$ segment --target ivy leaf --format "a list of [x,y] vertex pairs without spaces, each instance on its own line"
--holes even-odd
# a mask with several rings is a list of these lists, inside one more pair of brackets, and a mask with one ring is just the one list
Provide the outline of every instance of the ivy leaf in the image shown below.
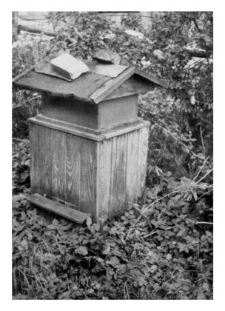
[[87,247],[83,246],[78,247],[75,251],[75,253],[79,254],[83,256],[86,256],[88,253]]
[[167,260],[171,260],[172,259],[172,255],[171,254],[167,254],[166,258]]

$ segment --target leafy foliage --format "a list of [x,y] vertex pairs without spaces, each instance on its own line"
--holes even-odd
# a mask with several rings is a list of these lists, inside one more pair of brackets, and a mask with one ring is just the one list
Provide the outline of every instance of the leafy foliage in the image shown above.
[[61,22],[61,28],[55,39],[46,41],[41,37],[14,35],[13,54],[13,76],[17,75],[50,53],[63,49],[68,51],[76,57],[90,58],[95,47],[109,48],[122,56],[122,64],[127,65],[133,64],[159,77],[166,78],[170,85],[169,89],[151,92],[139,97],[139,115],[150,121],[148,162],[145,194],[138,204],[133,205],[123,216],[105,224],[102,228],[88,220],[86,227],[82,227],[60,218],[36,210],[28,204],[26,197],[29,192],[29,147],[27,118],[38,113],[41,103],[39,94],[31,92],[13,89],[13,143],[13,291],[14,299],[212,299],[213,216],[212,133],[213,94],[212,89],[212,12],[161,12],[157,19],[153,20],[151,32],[145,31],[139,22],[138,15],[131,14],[123,21],[124,27],[135,28],[144,34],[144,40],[126,34],[123,28],[118,28],[104,19],[96,12],[56,12],[50,16],[56,26]]
[[[13,292],[16,300],[22,295],[26,299],[211,299],[212,291],[212,232],[210,223],[201,225],[197,220],[204,219],[205,213],[211,213],[211,208],[206,198],[200,198],[196,204],[187,200],[191,192],[188,186],[178,190],[178,194],[168,196],[167,200],[163,199],[157,201],[160,186],[147,191],[147,199],[142,206],[136,205],[119,218],[101,227],[97,224],[87,223],[87,227],[79,227],[66,220],[43,214],[35,209],[30,208],[25,195],[14,196],[13,203]],[[202,194],[200,185],[197,193]]]

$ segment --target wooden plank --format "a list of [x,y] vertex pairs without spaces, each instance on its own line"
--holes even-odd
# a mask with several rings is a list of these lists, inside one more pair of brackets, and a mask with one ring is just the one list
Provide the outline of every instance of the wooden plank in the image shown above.
[[145,186],[146,170],[147,162],[148,142],[148,131],[149,131],[148,127],[145,127],[139,130],[139,144],[138,151],[139,149],[138,172],[138,179],[137,183],[138,187],[138,197],[142,197],[144,188]]
[[126,152],[127,148],[127,135],[121,135],[113,138],[112,143],[112,152],[111,173],[110,206],[109,216],[112,217],[123,213],[126,207],[125,203],[126,189],[126,170],[127,170],[126,166],[127,156]]
[[87,101],[94,104],[93,100],[88,97],[103,85],[103,84],[112,78],[92,73],[87,73],[82,75],[77,79],[71,82],[68,82],[61,79],[43,74],[37,73],[31,70],[27,75],[17,80],[14,84],[16,86],[22,88],[36,91],[49,94],[53,96],[58,96],[66,98],[70,97],[73,98]]
[[31,154],[31,192],[37,192],[41,194],[51,193],[51,169],[52,171],[51,164],[52,166],[51,159],[49,153],[51,142],[51,129],[46,129],[40,126],[31,124],[30,127]]
[[51,154],[49,154],[52,160],[52,197],[66,201],[66,134],[62,132],[51,130],[51,137],[52,141],[51,148]]
[[31,185],[31,193],[40,192],[40,165],[39,146],[40,146],[39,141],[39,133],[38,128],[40,127],[34,124],[30,123],[29,126],[30,146],[31,169],[30,171]]
[[108,95],[116,89],[125,81],[134,74],[135,70],[135,68],[134,67],[130,67],[123,72],[117,77],[108,81],[94,92],[90,95],[90,99],[91,99],[97,104],[101,101]]
[[42,196],[36,193],[31,195],[27,198],[30,203],[49,211],[57,214],[70,220],[81,224],[85,222],[88,217],[90,217],[90,215],[81,212],[71,208],[67,206],[51,200]]
[[45,116],[53,119],[62,121],[80,126],[82,126],[93,129],[97,129],[98,107],[97,105],[92,105],[86,102],[80,101],[78,100],[68,99],[57,97],[43,96],[43,103],[41,113]]
[[137,107],[137,96],[133,95],[135,96],[129,96],[118,99],[115,99],[99,103],[98,107],[99,111],[98,124],[98,128],[101,129],[105,129],[109,128],[113,126],[119,125],[136,121],[138,118],[136,105]]
[[79,209],[80,197],[80,176],[81,164],[80,166],[81,158],[80,148],[81,146],[81,138],[70,134],[67,134],[66,139],[66,202],[68,202],[74,205],[78,209]]
[[149,74],[146,72],[141,70],[136,67],[135,70],[135,75],[138,77],[143,78],[151,82],[153,82],[158,85],[163,87],[168,88],[168,86],[169,86],[167,82],[154,76]]
[[110,196],[111,176],[112,154],[112,139],[108,139],[98,143],[98,160],[97,164],[98,166],[98,186],[97,190],[98,198],[98,209],[97,207],[98,218],[103,219],[108,217],[109,211]]
[[80,147],[81,158],[80,165],[80,198],[79,207],[81,211],[86,212],[93,215],[94,219],[96,219],[96,212],[97,184],[97,145],[95,141],[88,140],[88,139],[81,138]]
[[74,135],[82,137],[96,141],[100,141],[105,139],[106,138],[104,134],[98,134],[95,130],[91,131],[91,130],[85,127],[76,125],[63,121],[55,120],[52,118],[47,117],[40,115],[37,116],[29,119],[30,122],[40,125],[44,127],[53,129],[60,132],[73,134]]
[[126,201],[128,205],[136,202],[137,198],[137,192],[139,179],[138,181],[138,173],[139,169],[138,165],[139,153],[139,131],[137,130],[127,134],[128,143],[127,146],[127,169],[126,190]]
[[[52,156],[51,150],[52,134],[52,130],[41,126],[40,128],[39,126],[39,152],[40,170],[41,178],[40,182],[42,190],[39,194],[47,194],[51,195],[52,193],[52,177],[51,179],[52,173],[52,169],[55,169],[52,167],[52,163],[51,154]],[[39,174],[39,172],[36,173]]]
[[120,86],[113,92],[108,95],[104,100],[106,101],[106,100],[124,97],[137,94],[141,94],[154,90],[154,89],[156,86],[154,82],[143,79],[140,79],[137,75],[133,75],[135,76],[132,76]]
[[144,121],[141,119],[139,119],[139,120],[130,124],[123,124],[117,128],[112,129],[108,131],[103,131],[102,134],[104,134],[105,138],[106,139],[107,139],[118,136],[134,131],[135,131],[151,124],[150,123],[149,121]]

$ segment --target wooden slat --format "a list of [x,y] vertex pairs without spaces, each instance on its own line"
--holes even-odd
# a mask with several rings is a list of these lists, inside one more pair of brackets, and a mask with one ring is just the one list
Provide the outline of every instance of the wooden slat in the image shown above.
[[30,124],[30,131],[31,153],[31,192],[37,192],[44,195],[45,193],[51,194],[51,172],[52,170],[51,153],[49,153],[51,142],[51,129],[46,129],[40,126]]
[[52,196],[55,198],[59,198],[63,200],[64,201],[66,201],[66,134],[58,131],[52,130],[51,129],[52,141],[51,149],[52,165]]
[[30,147],[31,167],[30,175],[31,181],[31,190],[33,193],[38,192],[39,194],[40,190],[40,168],[39,145],[40,147],[39,140],[39,135],[38,126],[31,123],[30,123],[29,127],[30,129],[29,133],[30,139]]
[[134,123],[124,125],[115,129],[114,129],[107,131],[103,132],[105,139],[107,139],[118,136],[128,133],[132,131],[134,131],[150,125],[150,122],[146,121],[142,121],[138,120],[137,122],[132,122]]
[[98,184],[98,217],[102,218],[107,217],[108,217],[109,212],[110,196],[111,175],[112,153],[112,139],[108,139],[110,140],[105,140],[99,143],[98,144],[99,148],[98,151]]
[[36,193],[31,195],[27,198],[30,203],[49,211],[57,214],[68,219],[77,223],[84,223],[89,216],[90,218],[90,215],[81,212],[59,203],[46,198]]
[[154,82],[146,80],[147,79],[140,79],[138,75],[133,75],[135,76],[132,76],[120,86],[113,92],[108,95],[104,100],[106,101],[110,99],[120,98],[128,96],[137,94],[141,94],[154,90],[154,89],[156,86],[156,84]]
[[41,127],[39,127],[39,156],[40,166],[41,178],[40,183],[42,187],[42,191],[41,194],[46,194],[47,192],[50,196],[52,193],[52,174],[51,174],[54,167],[52,167],[52,155],[51,150],[52,136],[52,130]]
[[94,216],[94,219],[96,219],[96,198],[97,192],[96,194],[97,172],[97,147],[96,142],[81,138],[80,149],[81,156],[80,161],[80,201],[79,205],[81,211],[85,212],[90,213]]
[[96,141],[100,141],[105,139],[105,135],[101,135],[97,134],[97,131],[86,128],[86,127],[73,124],[64,121],[56,120],[52,119],[54,118],[47,117],[40,115],[37,116],[29,119],[30,122],[33,123],[40,125],[44,127],[53,129],[61,132],[68,133],[78,136],[90,139]]
[[90,95],[90,99],[91,99],[97,104],[101,101],[108,95],[116,89],[125,81],[134,74],[135,70],[135,68],[134,67],[130,67],[123,72],[117,77],[108,81],[94,92]]
[[138,197],[142,197],[145,184],[146,172],[147,159],[148,145],[148,127],[143,127],[145,128],[140,129],[139,134],[139,145],[138,149],[139,153],[138,160],[138,178],[137,182],[138,188]]
[[70,134],[67,134],[66,141],[66,193],[66,201],[71,203],[77,207],[77,209],[79,209],[80,197],[80,176],[81,164],[80,166],[81,158],[80,148],[81,146],[81,138]]
[[139,148],[139,131],[135,131],[127,134],[128,138],[127,153],[127,169],[126,190],[126,201],[128,205],[131,203],[135,203],[137,199],[137,195],[138,181],[139,183],[138,177],[138,173],[139,169],[138,165],[139,153],[138,146]]
[[110,217],[123,213],[126,207],[125,205],[126,185],[126,169],[127,171],[126,165],[127,155],[126,153],[127,135],[123,135],[113,138],[112,143],[112,151],[111,174],[111,182],[110,205],[110,209],[109,213]]
[[137,68],[135,68],[135,74],[138,78],[138,76],[143,78],[149,81],[153,82],[158,85],[163,87],[168,88],[168,86],[169,86],[167,82],[156,77],[147,73],[147,72],[141,70]]
[[68,82],[61,79],[43,74],[38,73],[31,71],[26,75],[14,82],[15,86],[22,88],[36,91],[49,94],[52,96],[58,96],[66,98],[70,97],[73,98],[87,101],[94,104],[93,100],[88,97],[98,89],[107,81],[112,78],[92,73],[87,73],[82,75],[77,79],[71,82]]

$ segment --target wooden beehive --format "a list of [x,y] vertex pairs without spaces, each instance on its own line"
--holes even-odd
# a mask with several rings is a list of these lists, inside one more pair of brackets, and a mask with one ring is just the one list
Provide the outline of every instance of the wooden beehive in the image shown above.
[[[152,90],[156,87],[165,85],[159,80],[130,66],[115,78],[110,77],[90,72],[82,75],[71,83],[60,79],[31,71],[14,83],[18,87],[37,91],[42,93],[43,103],[41,113],[35,117],[30,119],[31,167],[31,202],[42,207],[46,208],[71,219],[76,220],[76,214],[81,223],[88,214],[92,216],[94,221],[102,221],[123,213],[130,203],[134,203],[143,192],[145,181],[149,123],[138,117],[137,106],[137,95]],[[81,211],[80,216],[75,211]]]

